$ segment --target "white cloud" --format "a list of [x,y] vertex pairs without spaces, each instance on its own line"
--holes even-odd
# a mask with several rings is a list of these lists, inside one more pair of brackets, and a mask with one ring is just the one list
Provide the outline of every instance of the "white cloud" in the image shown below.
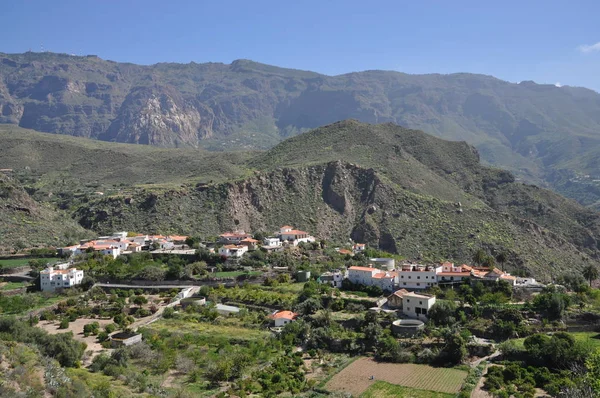
[[597,43],[590,45],[581,45],[577,48],[580,52],[585,53],[590,53],[598,51],[600,51],[600,42],[597,42]]
[[555,85],[555,86],[560,88],[561,86],[562,88],[562,84],[560,82],[556,82]]

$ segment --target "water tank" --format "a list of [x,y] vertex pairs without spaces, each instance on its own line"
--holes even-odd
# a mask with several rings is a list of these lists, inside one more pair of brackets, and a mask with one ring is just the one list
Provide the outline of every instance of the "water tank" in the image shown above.
[[394,335],[399,336],[412,336],[420,331],[425,328],[424,322],[419,320],[409,319],[400,319],[393,322],[391,328]]
[[395,269],[395,260],[392,258],[372,258],[368,260],[370,261],[370,262],[374,267],[389,271],[391,271]]
[[310,278],[311,274],[310,271],[297,271],[296,276],[297,283],[298,282],[307,282]]

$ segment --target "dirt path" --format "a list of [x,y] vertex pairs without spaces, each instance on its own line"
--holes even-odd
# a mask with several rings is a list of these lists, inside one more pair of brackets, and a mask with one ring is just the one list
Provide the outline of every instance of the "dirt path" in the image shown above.
[[[493,398],[493,396],[489,393],[487,391],[483,390],[483,386],[485,378],[483,375],[478,382],[478,383],[472,392],[470,398]],[[483,374],[484,376],[487,372],[487,370],[490,365],[488,363],[485,368]]]

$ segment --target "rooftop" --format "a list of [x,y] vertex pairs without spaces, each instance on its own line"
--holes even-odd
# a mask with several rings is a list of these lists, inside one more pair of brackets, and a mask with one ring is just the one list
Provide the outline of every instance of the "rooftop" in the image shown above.
[[297,315],[299,314],[289,311],[279,311],[270,315],[271,320],[272,319],[287,319],[292,320],[299,316]]

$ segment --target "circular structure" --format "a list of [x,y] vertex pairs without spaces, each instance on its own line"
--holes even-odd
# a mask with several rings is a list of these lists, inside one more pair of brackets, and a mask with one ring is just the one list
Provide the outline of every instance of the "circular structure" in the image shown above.
[[417,333],[425,327],[425,325],[423,321],[412,319],[400,319],[392,322],[392,331],[395,335],[402,336],[411,336]]
[[375,267],[390,271],[394,270],[395,266],[395,260],[392,258],[370,258],[369,260]]

